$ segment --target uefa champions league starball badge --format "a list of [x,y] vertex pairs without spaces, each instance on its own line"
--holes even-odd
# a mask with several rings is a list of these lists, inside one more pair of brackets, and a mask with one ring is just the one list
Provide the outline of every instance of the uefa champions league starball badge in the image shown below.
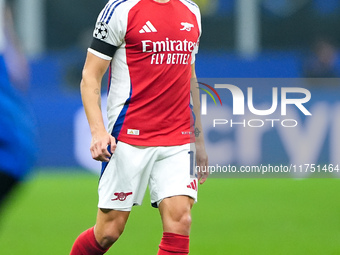
[[102,22],[97,22],[94,32],[94,37],[101,40],[105,40],[108,36],[108,28],[106,23]]

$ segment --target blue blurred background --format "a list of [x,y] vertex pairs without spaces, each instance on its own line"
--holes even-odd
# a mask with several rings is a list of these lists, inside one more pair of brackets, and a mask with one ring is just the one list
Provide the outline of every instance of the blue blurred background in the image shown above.
[[[299,78],[306,77],[335,78],[340,74],[340,64],[337,50],[340,40],[340,1],[334,0],[248,0],[197,0],[202,12],[202,21],[203,31],[196,63],[198,77],[207,78]],[[33,109],[38,132],[38,146],[39,150],[36,167],[47,169],[57,167],[92,167],[91,163],[86,163],[89,157],[88,146],[90,137],[82,134],[81,130],[87,131],[87,124],[83,115],[79,87],[81,72],[97,15],[104,5],[106,1],[92,0],[14,0],[13,5],[15,25],[19,33],[19,37],[28,58],[31,73],[30,86],[26,96]],[[323,89],[323,97],[318,99],[319,94],[312,91],[313,99],[332,104],[338,100],[334,97],[339,91],[339,86],[327,87]],[[317,146],[328,146],[329,137]],[[207,138],[207,143],[213,145],[214,141]],[[333,95],[332,102],[328,102],[328,96]],[[266,151],[266,153],[275,153],[275,149]],[[328,160],[328,155],[323,155],[324,160]],[[330,148],[323,153],[330,154]],[[231,162],[237,163],[237,156]],[[104,95],[106,85],[102,86]],[[278,148],[284,146],[279,143]]]

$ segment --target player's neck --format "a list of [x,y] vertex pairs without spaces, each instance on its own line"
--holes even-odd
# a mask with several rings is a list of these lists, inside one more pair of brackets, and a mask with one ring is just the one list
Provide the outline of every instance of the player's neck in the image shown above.
[[171,0],[153,0],[156,2],[162,3],[166,3],[170,1]]

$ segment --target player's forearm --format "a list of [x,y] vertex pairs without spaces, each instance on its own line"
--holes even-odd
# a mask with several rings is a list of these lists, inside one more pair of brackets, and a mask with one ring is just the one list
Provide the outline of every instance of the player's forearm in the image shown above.
[[193,111],[195,115],[196,118],[195,123],[195,128],[194,133],[195,131],[196,144],[204,146],[204,138],[202,125],[201,120],[201,112],[200,110],[201,106],[199,96],[199,92],[198,85],[196,77],[192,77],[190,83],[191,81],[191,92],[193,103]]
[[208,156],[205,150],[205,145],[203,132],[201,120],[201,114],[200,107],[201,109],[200,99],[200,95],[198,87],[197,79],[194,71],[194,67],[193,65],[193,69],[191,81],[191,91],[193,103],[193,111],[196,117],[195,126],[195,134],[196,160],[196,166],[198,166],[198,169],[197,176],[200,184],[203,184],[206,180],[209,174],[209,171],[202,171],[200,170],[207,169],[208,165]]
[[109,65],[110,61],[104,60],[100,58],[89,52],[88,52],[84,67],[82,74],[81,89],[81,94],[85,110],[89,124],[92,135],[104,132],[106,132],[103,120],[101,108],[101,86],[102,78],[107,69]]
[[101,108],[101,80],[98,80],[91,76],[86,74],[86,72],[83,72],[83,78],[81,82],[81,94],[84,107],[92,135],[99,132],[104,132],[106,129],[103,120]]

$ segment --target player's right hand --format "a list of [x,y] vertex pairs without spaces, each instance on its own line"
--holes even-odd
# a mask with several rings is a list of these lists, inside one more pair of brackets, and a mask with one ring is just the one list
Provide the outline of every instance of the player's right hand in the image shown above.
[[[116,142],[114,137],[108,133],[106,132],[101,132],[103,133],[96,134],[92,136],[92,139],[90,148],[91,154],[93,159],[104,162],[108,162],[109,161],[111,156],[114,152],[116,148]],[[110,152],[109,150],[110,147]]]

